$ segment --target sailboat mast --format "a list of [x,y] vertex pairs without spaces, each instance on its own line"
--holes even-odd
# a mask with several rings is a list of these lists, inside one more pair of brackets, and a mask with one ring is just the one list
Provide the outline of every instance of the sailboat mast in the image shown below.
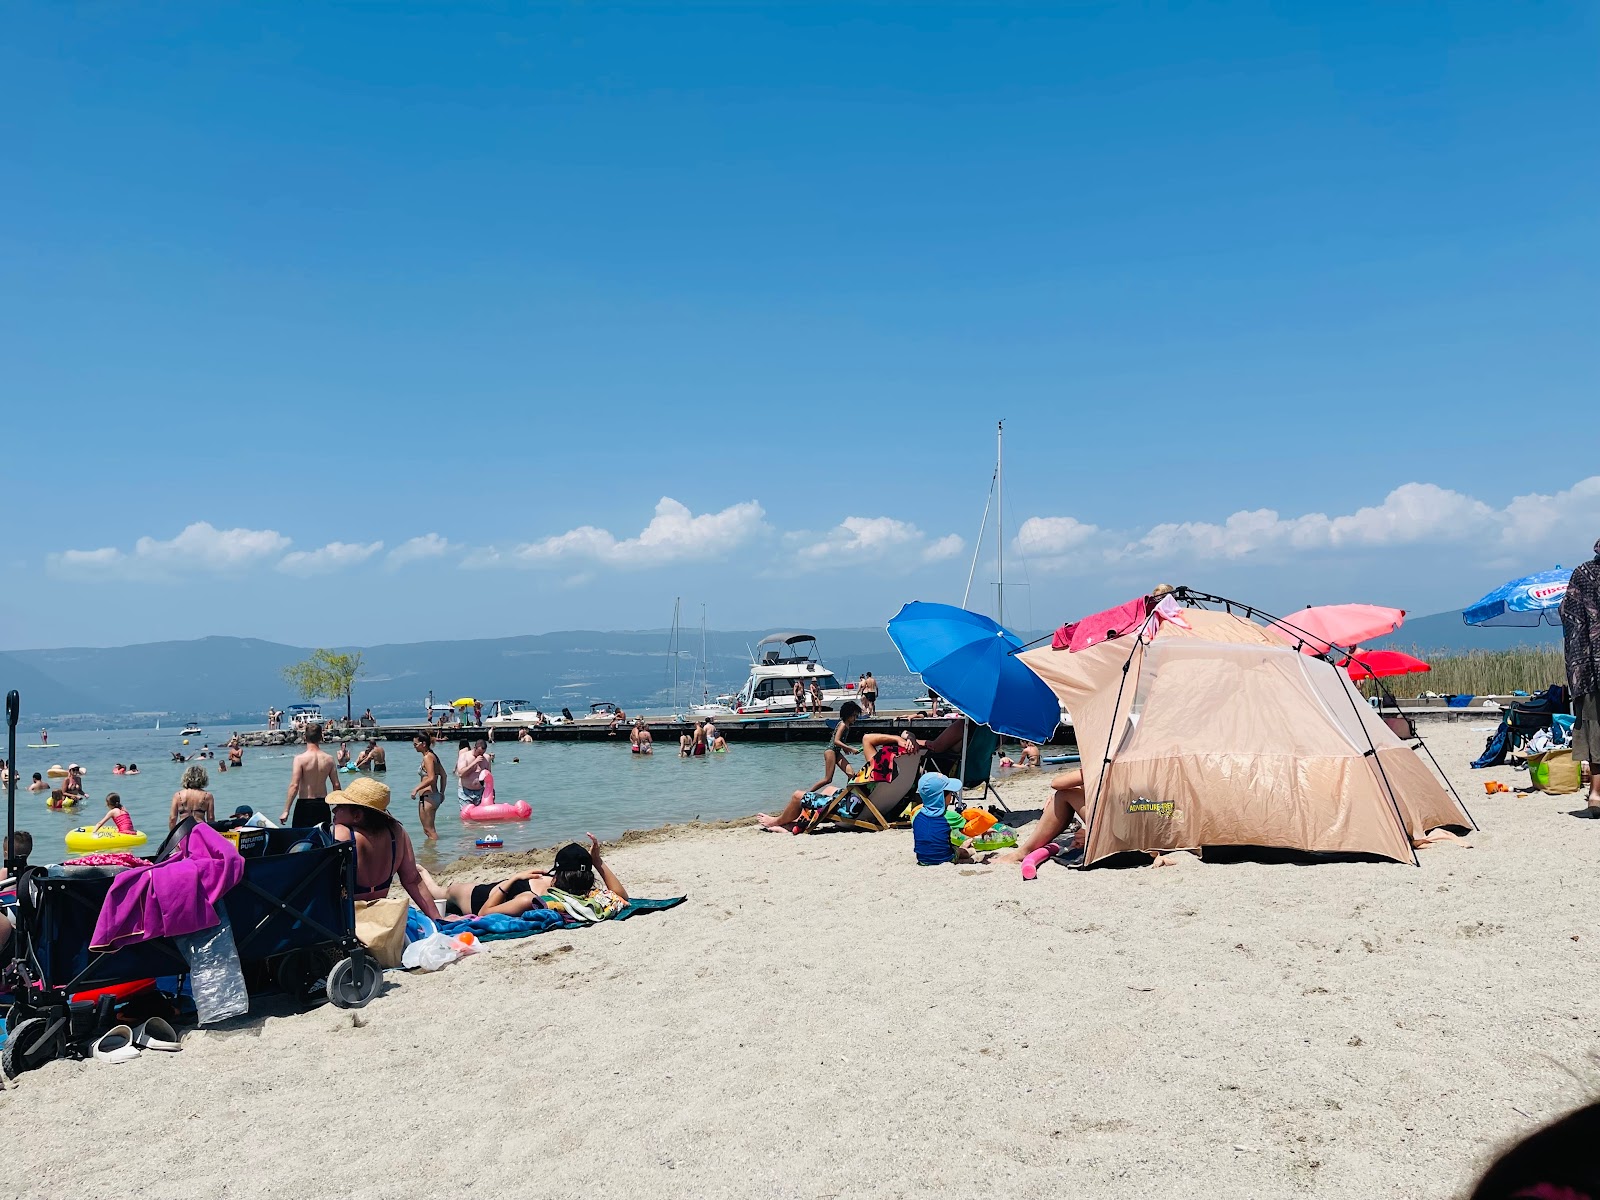
[[670,640],[673,663],[673,687],[671,704],[674,709],[678,707],[679,666],[679,653],[678,640],[681,604],[681,597],[676,597],[675,602],[672,632]]
[[1003,626],[1005,622],[1004,601],[1003,545],[1003,419],[997,423],[997,455],[995,496],[996,510],[997,609],[996,622]]
[[705,606],[703,602],[702,607],[702,651],[700,665],[702,684],[702,705],[709,703],[709,680],[708,663],[706,655],[706,619]]

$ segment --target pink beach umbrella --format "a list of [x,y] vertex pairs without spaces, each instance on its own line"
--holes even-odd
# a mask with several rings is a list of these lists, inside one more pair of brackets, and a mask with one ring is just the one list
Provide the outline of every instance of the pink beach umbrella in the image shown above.
[[1395,651],[1374,650],[1357,652],[1343,664],[1352,680],[1359,682],[1375,678],[1431,671],[1431,667],[1428,663],[1410,655]]
[[1332,646],[1351,647],[1393,632],[1403,624],[1405,610],[1365,604],[1339,604],[1304,608],[1278,619],[1268,625],[1274,632],[1306,653],[1318,655],[1327,653]]

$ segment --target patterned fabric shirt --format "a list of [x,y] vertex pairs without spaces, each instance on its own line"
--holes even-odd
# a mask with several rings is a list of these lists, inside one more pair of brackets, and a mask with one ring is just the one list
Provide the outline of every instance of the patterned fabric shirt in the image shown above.
[[1574,696],[1593,694],[1600,690],[1600,557],[1580,565],[1574,570],[1560,608],[1560,613],[1564,629],[1565,662],[1570,693]]

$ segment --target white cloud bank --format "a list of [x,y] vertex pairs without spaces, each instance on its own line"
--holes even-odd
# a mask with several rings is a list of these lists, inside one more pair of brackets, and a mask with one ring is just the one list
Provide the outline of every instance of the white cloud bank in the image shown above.
[[1219,522],[1199,520],[1160,523],[1143,532],[1107,531],[1069,516],[1031,517],[1021,524],[1012,546],[1042,569],[1092,568],[1116,563],[1290,557],[1298,552],[1466,544],[1478,545],[1498,556],[1511,552],[1533,556],[1560,549],[1573,538],[1585,550],[1600,533],[1600,476],[1592,476],[1554,494],[1529,493],[1498,508],[1471,496],[1430,483],[1410,482],[1394,489],[1379,503],[1336,516],[1318,512],[1286,517],[1274,509],[1239,510]]
[[278,556],[290,546],[292,540],[276,531],[239,528],[220,530],[206,521],[190,524],[171,540],[140,537],[130,552],[110,546],[91,550],[68,550],[48,556],[47,564],[55,573],[80,576],[148,577],[199,572],[226,573],[241,570]]
[[450,553],[458,548],[441,535],[432,532],[411,538],[390,550],[386,558],[387,565],[396,568],[413,563],[441,557]]
[[330,573],[362,563],[376,555],[382,550],[384,544],[381,540],[365,544],[334,541],[314,551],[297,551],[288,554],[276,564],[280,571],[305,576]]
[[743,502],[713,513],[693,514],[684,504],[665,496],[657,504],[652,519],[637,536],[619,539],[606,529],[585,525],[558,535],[523,544],[503,553],[492,548],[472,554],[466,566],[506,565],[539,566],[581,561],[626,568],[652,567],[673,563],[717,560],[746,543],[763,530],[765,513],[758,501]]
[[862,517],[850,516],[824,535],[800,534],[790,535],[795,561],[806,568],[855,565],[864,562],[893,562],[918,561],[929,563],[943,561],[961,553],[965,544],[962,538],[953,534],[932,540],[914,524],[889,517]]

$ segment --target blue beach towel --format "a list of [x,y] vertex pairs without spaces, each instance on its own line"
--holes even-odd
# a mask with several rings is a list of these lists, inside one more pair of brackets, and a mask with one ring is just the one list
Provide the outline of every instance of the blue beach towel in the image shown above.
[[[546,909],[533,909],[518,917],[501,914],[464,918],[439,923],[439,931],[451,936],[470,931],[481,941],[517,939],[561,928],[575,929],[587,927],[588,923],[565,920],[560,913]],[[625,920],[642,913],[666,910],[683,903],[687,896],[657,899],[634,898],[610,920]]]

